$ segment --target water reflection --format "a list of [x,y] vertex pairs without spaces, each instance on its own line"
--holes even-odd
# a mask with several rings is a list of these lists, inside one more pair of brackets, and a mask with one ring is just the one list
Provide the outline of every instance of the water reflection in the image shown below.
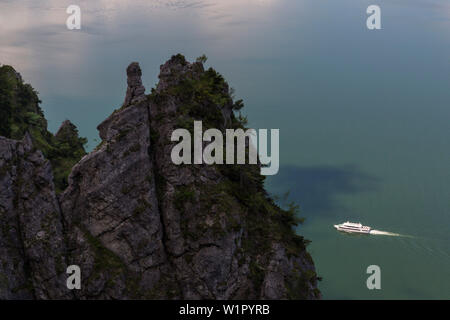
[[[275,4],[276,0],[251,0],[247,1],[231,0],[222,1],[204,0],[175,0],[171,1],[155,0],[138,0],[134,1],[110,0],[95,1],[81,0],[76,2],[82,9],[82,28],[78,31],[70,31],[66,29],[65,22],[68,16],[66,9],[73,1],[47,0],[43,1],[8,1],[0,3],[0,63],[14,65],[22,72],[26,80],[40,87],[43,92],[52,91],[57,83],[60,95],[73,95],[76,89],[81,93],[86,88],[70,78],[80,79],[83,71],[92,70],[92,65],[105,58],[118,60],[131,52],[144,51],[151,54],[158,50],[154,47],[164,48],[166,59],[168,50],[175,47],[188,49],[192,42],[204,40],[214,42],[226,38],[227,33],[239,34],[238,30],[229,29],[234,25],[250,24],[256,20],[263,20],[270,12],[270,7]],[[44,70],[49,68],[59,71],[50,75]],[[83,95],[95,94],[98,90],[90,90]],[[223,44],[225,48],[233,45],[230,41]],[[51,76],[60,77],[52,82]],[[200,54],[206,48],[198,48]],[[61,75],[67,75],[62,82]],[[90,65],[86,70],[82,65]]]

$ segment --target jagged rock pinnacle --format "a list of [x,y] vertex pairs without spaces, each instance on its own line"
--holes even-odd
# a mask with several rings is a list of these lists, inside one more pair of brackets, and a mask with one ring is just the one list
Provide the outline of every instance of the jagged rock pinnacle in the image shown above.
[[145,99],[145,88],[142,84],[141,78],[142,72],[138,62],[132,62],[127,68],[127,83],[128,85],[124,105],[129,105],[129,104],[138,102]]

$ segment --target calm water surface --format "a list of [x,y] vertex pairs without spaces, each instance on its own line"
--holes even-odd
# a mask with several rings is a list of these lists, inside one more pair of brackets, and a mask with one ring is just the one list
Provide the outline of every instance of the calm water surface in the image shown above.
[[[175,53],[182,52],[190,61],[205,53],[209,58],[208,63],[222,73],[236,91],[236,97],[244,99],[251,126],[255,128],[280,128],[281,168],[278,175],[268,179],[269,191],[279,195],[290,189],[290,199],[300,203],[306,222],[298,230],[313,242],[309,247],[323,280],[320,286],[325,298],[371,299],[376,298],[425,299],[450,299],[450,2],[446,0],[378,0],[382,13],[382,30],[370,31],[365,28],[366,9],[374,1],[358,0],[185,0],[161,1],[141,0],[75,1],[82,8],[82,31],[70,31],[65,28],[66,10],[73,0],[4,1],[0,2],[0,63],[13,65],[39,92],[50,129],[54,132],[66,117],[78,125],[81,135],[89,137],[89,150],[99,142],[96,126],[123,102],[126,86],[125,67],[132,61],[140,61],[147,92],[156,83],[160,65]],[[406,236],[348,236],[336,232],[331,225],[348,220],[360,221],[379,230],[395,232]],[[370,291],[366,287],[366,267],[372,264],[380,265],[382,275],[382,289]]]

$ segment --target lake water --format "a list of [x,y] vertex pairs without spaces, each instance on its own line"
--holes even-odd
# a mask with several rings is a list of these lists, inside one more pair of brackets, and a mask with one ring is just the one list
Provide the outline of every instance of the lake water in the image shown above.
[[[80,0],[4,1],[0,1],[0,63],[13,65],[39,92],[50,129],[53,133],[64,119],[71,119],[89,140],[89,150],[99,142],[96,126],[123,102],[126,86],[125,68],[132,61],[139,61],[143,70],[143,80],[148,92],[156,83],[160,64],[179,51],[191,60],[205,53],[209,58],[207,64],[221,72],[236,91],[236,97],[244,99],[251,128],[280,128],[280,173],[267,181],[270,192],[282,194],[290,189],[290,199],[299,203],[306,221],[298,231],[312,241],[310,247],[319,275],[323,277],[320,287],[326,299],[450,299],[450,2],[446,0],[320,0],[250,0],[94,1]],[[346,221],[359,221],[376,229],[397,233],[403,236],[350,236],[336,232],[332,225]],[[82,30],[68,31],[65,25],[67,6],[78,4],[82,11]],[[380,5],[382,30],[366,29],[366,8],[372,4]],[[381,267],[381,290],[368,290],[366,269],[370,264]]]

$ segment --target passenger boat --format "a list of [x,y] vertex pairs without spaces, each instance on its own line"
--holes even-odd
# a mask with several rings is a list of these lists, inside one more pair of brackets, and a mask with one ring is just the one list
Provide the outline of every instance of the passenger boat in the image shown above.
[[333,226],[339,231],[351,233],[358,233],[369,234],[371,229],[370,227],[366,226],[364,226],[360,223],[353,223],[348,221],[341,224],[335,225]]

